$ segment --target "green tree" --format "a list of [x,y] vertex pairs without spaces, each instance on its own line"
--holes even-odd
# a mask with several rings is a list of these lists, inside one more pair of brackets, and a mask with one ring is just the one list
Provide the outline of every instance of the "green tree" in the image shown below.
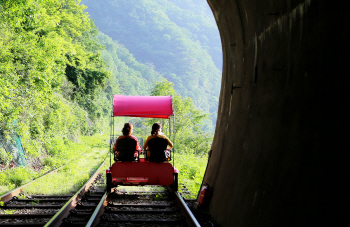
[[[151,96],[162,96],[171,95],[173,99],[174,110],[175,118],[175,125],[173,139],[175,138],[175,147],[178,152],[186,152],[198,154],[204,154],[209,151],[211,144],[212,137],[212,133],[203,131],[202,128],[204,120],[208,119],[209,115],[195,107],[191,98],[190,97],[182,98],[174,89],[174,84],[170,82],[165,79],[161,80],[162,81],[157,82],[151,92]],[[161,120],[164,130],[162,131],[166,132],[169,127],[169,122]],[[147,120],[147,125],[150,126],[154,123],[154,120]]]
[[105,113],[104,108],[107,102],[103,92],[104,87],[109,80],[109,74],[106,70],[100,52],[102,47],[96,38],[97,31],[87,13],[83,11],[85,7],[75,0],[8,0],[0,2],[0,130],[7,136],[16,131],[22,137],[22,141],[27,152],[33,156],[41,155],[42,150],[51,139],[55,137],[66,139],[77,140],[80,134],[90,134],[96,132],[101,127]]

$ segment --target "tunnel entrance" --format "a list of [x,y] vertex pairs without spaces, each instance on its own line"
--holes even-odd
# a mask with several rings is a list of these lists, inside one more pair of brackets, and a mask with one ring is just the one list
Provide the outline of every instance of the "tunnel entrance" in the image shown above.
[[347,55],[349,34],[347,30],[349,18],[341,4],[333,4],[323,0],[271,1],[265,2],[250,0],[208,0],[218,25],[223,47],[223,74],[216,127],[211,155],[203,182],[214,190],[208,209],[211,215],[223,226],[333,226],[335,221],[345,224],[349,224],[345,214],[348,206],[344,180],[348,178],[346,147],[347,130],[343,124],[349,113],[344,105],[349,103],[346,93],[347,89]]

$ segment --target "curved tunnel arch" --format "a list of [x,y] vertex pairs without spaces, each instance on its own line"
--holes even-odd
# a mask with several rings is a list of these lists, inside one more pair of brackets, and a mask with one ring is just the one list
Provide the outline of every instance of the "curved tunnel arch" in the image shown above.
[[349,177],[347,164],[349,160],[346,155],[348,149],[346,143],[348,136],[345,120],[350,114],[346,107],[349,103],[347,92],[348,64],[349,16],[343,4],[320,0],[271,0],[267,1],[249,0],[208,0],[220,32],[223,50],[223,73],[216,129],[208,165],[203,182],[213,189],[209,209],[210,214],[223,226],[294,226],[307,225],[318,226],[331,225],[335,220],[346,222],[349,198],[345,192],[345,182]]

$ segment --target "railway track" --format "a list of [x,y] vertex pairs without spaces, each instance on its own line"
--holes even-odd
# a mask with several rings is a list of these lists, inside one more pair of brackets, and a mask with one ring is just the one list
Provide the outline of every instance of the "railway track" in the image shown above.
[[104,180],[105,176],[99,173],[96,183],[89,188],[89,190],[82,195],[79,201],[77,201],[75,205],[69,212],[68,216],[63,219],[62,218],[62,222],[55,225],[48,225],[51,226],[59,226],[63,227],[74,226],[74,227],[85,226],[96,209],[101,200],[105,194],[105,187]]
[[31,196],[26,196],[20,195],[19,197],[15,196],[1,208],[3,214],[0,214],[0,227],[7,226],[44,226],[60,209],[70,198],[72,196],[47,196],[43,195]]
[[104,163],[102,163],[98,170],[95,172],[89,180],[74,196],[70,195],[26,195],[20,194],[23,188],[34,182],[34,181],[16,189],[4,195],[0,199],[0,227],[12,226],[60,226],[63,220],[69,215],[69,211],[73,209],[83,197],[86,193],[90,193],[95,190],[100,190],[104,194],[104,176],[98,173]]
[[118,226],[200,226],[182,198],[179,193],[171,191],[168,187],[153,186],[127,187],[120,186],[107,196],[105,194],[105,199],[101,201],[93,216],[91,217],[87,226],[97,226],[101,227]]
[[[61,195],[20,195],[21,189],[16,189],[16,194],[13,191],[0,198],[4,203],[0,208],[0,227],[9,226],[46,226],[61,226],[59,227],[72,226],[76,227],[83,226],[101,226],[101,227],[114,226],[200,226],[190,211],[179,193],[171,191],[169,188],[160,186],[120,186],[114,189],[109,195],[105,192],[104,175],[98,174],[99,170],[97,170],[87,183],[73,196]],[[102,164],[99,169],[104,165]]]

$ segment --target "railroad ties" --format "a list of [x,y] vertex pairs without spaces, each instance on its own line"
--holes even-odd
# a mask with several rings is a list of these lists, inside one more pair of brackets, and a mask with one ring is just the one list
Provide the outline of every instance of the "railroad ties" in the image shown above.
[[105,191],[101,190],[96,190],[92,189],[85,193],[81,199],[76,205],[74,209],[70,210],[69,213],[68,217],[63,219],[62,222],[61,227],[76,226],[74,227],[82,226],[86,226],[86,225],[102,198],[105,193]]
[[54,224],[49,226],[59,226],[63,227],[74,226],[86,226],[89,220],[105,193],[105,178],[103,174],[98,174],[95,181],[84,194],[82,194],[74,205],[73,209],[69,210],[69,215],[63,219],[60,225]]
[[[62,223],[62,219],[66,220],[69,212],[73,208],[77,206],[81,203],[86,201],[95,206],[91,208],[92,212],[93,212],[104,194],[105,188],[104,180],[105,180],[104,174],[99,174],[99,171],[105,163],[103,162],[95,173],[91,177],[89,181],[74,195],[25,195],[21,193],[24,187],[34,182],[34,181],[26,185],[20,187],[6,194],[0,198],[0,227],[13,226],[46,226],[50,227],[54,226],[58,226]],[[86,219],[89,220],[90,216],[87,216]],[[63,223],[62,226],[66,226]]]
[[44,226],[59,210],[71,197],[66,195],[57,195],[53,196],[41,195],[29,196],[19,195],[21,196],[16,196],[2,206],[0,208],[1,212],[0,217],[0,227],[9,226]]
[[169,191],[166,187],[154,186],[145,186],[141,187],[120,187],[109,195],[107,206],[105,207],[103,215],[100,216],[98,226],[104,227],[111,226],[149,226],[147,225],[156,226],[187,226],[185,218],[182,214],[181,210],[174,198],[174,193]]

